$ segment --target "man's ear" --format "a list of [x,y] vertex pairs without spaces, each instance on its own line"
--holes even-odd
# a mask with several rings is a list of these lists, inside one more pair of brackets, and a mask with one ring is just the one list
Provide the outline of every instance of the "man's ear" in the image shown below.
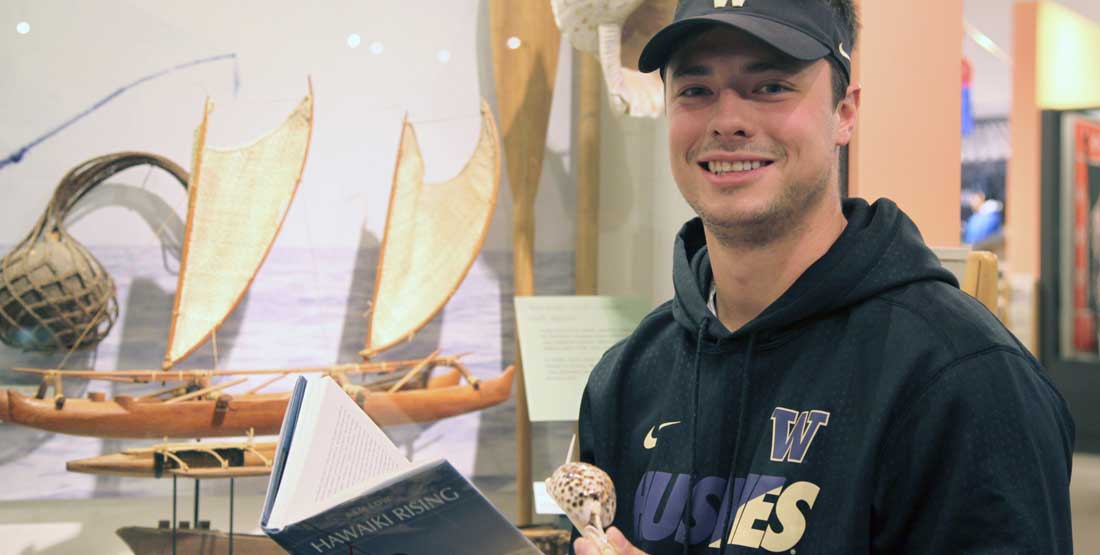
[[860,103],[861,91],[860,85],[856,84],[850,84],[846,92],[845,96],[838,105],[836,109],[836,115],[838,119],[838,124],[836,138],[836,146],[845,146],[850,142],[855,129],[856,119]]

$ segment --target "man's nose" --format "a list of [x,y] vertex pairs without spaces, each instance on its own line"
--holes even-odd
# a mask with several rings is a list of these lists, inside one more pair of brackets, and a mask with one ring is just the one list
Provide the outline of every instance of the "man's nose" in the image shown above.
[[751,122],[751,110],[750,101],[745,99],[736,91],[729,89],[725,89],[720,92],[716,102],[713,116],[710,123],[711,133],[715,138],[723,138],[727,139],[751,137],[755,131]]

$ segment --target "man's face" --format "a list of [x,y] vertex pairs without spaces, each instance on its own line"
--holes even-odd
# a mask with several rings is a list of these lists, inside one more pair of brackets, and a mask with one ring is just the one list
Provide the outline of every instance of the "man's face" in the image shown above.
[[744,32],[717,26],[702,33],[673,56],[666,68],[666,105],[672,173],[685,199],[702,218],[708,230],[719,239],[762,246],[796,228],[810,208],[836,196],[837,145],[848,144],[855,115],[856,94],[850,94],[837,108],[833,102],[830,67],[827,61],[802,62],[788,57]]

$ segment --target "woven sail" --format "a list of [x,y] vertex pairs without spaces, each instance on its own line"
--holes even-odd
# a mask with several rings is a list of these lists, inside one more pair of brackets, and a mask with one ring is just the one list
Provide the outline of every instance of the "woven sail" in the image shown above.
[[205,132],[211,104],[207,102],[202,123],[196,133],[194,160],[189,191],[189,206],[179,278],[164,364],[167,369],[199,347],[224,321],[246,292],[278,233],[297,189],[304,167],[311,136],[313,100],[312,90],[280,127],[249,146],[231,150],[212,149],[205,146]]
[[483,100],[481,109],[482,123],[479,140],[472,156],[458,175],[443,183],[423,183],[424,165],[412,125],[405,120],[398,154],[385,231],[375,281],[375,288],[364,355],[368,356],[409,338],[441,310],[464,278],[482,246],[496,202],[500,178],[500,148],[497,127],[488,105]]

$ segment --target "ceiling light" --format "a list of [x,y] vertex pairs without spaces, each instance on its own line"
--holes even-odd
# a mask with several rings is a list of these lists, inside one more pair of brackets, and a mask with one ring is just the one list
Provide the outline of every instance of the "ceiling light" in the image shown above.
[[972,40],[979,46],[1006,64],[1011,65],[1012,61],[1011,56],[998,45],[987,35],[972,25],[964,19],[964,31],[968,37]]

